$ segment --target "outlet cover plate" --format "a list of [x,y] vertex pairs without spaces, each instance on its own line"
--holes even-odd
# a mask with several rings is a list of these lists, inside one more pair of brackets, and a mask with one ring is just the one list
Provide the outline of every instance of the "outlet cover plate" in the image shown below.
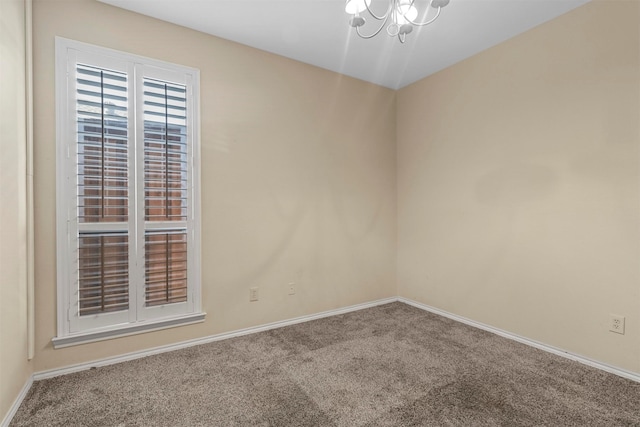
[[609,330],[612,332],[620,334],[624,334],[625,328],[625,317],[620,315],[612,314],[610,314]]

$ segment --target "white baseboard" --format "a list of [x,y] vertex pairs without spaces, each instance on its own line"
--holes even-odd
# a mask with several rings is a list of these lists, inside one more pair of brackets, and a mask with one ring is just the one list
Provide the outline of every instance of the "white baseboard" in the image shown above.
[[640,382],[640,374],[629,371],[600,362],[539,342],[475,321],[438,309],[434,307],[411,300],[403,297],[398,297],[398,301],[447,318],[487,331],[500,336],[568,359],[632,380],[636,382]]
[[398,301],[396,297],[388,298],[318,313],[275,322],[257,326],[195,339],[126,354],[59,368],[34,373],[32,379],[36,381],[86,370],[96,367],[106,366],[171,351],[241,336],[265,331],[314,320],[369,308]]
[[8,412],[0,424],[0,427],[8,427],[15,414],[19,408],[30,389],[34,381],[33,374],[27,380],[24,385],[20,392],[14,401]]

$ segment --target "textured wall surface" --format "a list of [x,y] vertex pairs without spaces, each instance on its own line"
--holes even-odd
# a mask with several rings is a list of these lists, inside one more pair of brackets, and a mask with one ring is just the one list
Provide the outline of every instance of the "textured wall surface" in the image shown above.
[[[640,373],[640,205],[639,154],[640,72],[639,3],[635,1],[595,1],[399,91],[397,120],[398,140],[398,294],[565,350]],[[609,313],[626,315],[626,335],[619,335],[608,331]]]

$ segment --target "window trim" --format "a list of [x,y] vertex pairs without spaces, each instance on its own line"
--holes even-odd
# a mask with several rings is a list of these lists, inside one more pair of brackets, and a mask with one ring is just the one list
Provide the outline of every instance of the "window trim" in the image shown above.
[[[62,347],[205,321],[201,306],[201,222],[200,181],[201,177],[200,158],[200,128],[199,70],[192,68],[59,37],[55,37],[56,172],[57,326],[57,335],[52,340],[55,349]],[[72,80],[75,76],[75,68],[70,70],[74,55],[97,57],[99,67],[103,61],[107,68],[113,68],[112,61],[124,64],[129,75],[131,118],[129,138],[138,141],[142,126],[138,123],[142,109],[134,105],[142,88],[136,86],[136,80],[142,81],[146,74],[137,75],[138,70],[153,69],[152,77],[159,74],[184,76],[190,95],[189,105],[193,112],[188,117],[191,136],[188,159],[191,181],[187,223],[188,239],[191,240],[188,267],[189,294],[186,306],[190,309],[185,313],[176,314],[169,310],[166,316],[149,315],[141,307],[140,295],[144,296],[144,277],[130,276],[130,304],[125,316],[128,320],[120,323],[88,328],[76,332],[72,331],[72,316],[77,321],[82,319],[72,314],[73,304],[72,293],[75,280],[70,270],[73,263],[73,237],[70,232],[79,228],[71,222],[69,205],[71,200],[75,203],[76,194],[72,191],[73,185],[69,183],[71,164],[75,141],[69,139],[69,135],[77,128],[75,105],[70,95]],[[140,240],[138,224],[134,226],[130,236],[130,248],[144,246],[144,239]],[[135,161],[143,145],[139,141],[131,154],[130,161]],[[136,212],[131,209],[127,223],[140,221]],[[139,180],[141,171],[137,175],[132,181]],[[134,192],[129,200],[136,197]],[[144,271],[143,266],[136,271]],[[137,209],[145,209],[139,205]]]
[[52,338],[52,342],[54,349],[64,348],[76,345],[106,340],[115,338],[128,336],[176,327],[200,323],[204,322],[206,313],[200,312],[189,315],[171,318],[164,318],[153,321],[128,324],[124,327],[117,325],[87,332],[72,334],[65,336],[59,336]]

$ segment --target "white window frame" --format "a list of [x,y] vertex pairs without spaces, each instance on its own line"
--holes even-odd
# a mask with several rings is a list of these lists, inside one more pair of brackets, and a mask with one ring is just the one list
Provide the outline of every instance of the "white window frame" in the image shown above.
[[[200,214],[200,161],[199,70],[62,38],[56,37],[56,149],[57,255],[57,336],[51,341],[56,348],[204,321],[205,313],[201,311]],[[77,147],[77,131],[75,87],[77,62],[123,72],[128,75],[128,84],[129,193],[128,233],[129,245],[129,268],[129,310],[80,316],[77,286],[77,236],[82,227],[77,218]],[[187,145],[189,202],[187,206],[187,220],[183,222],[187,232],[187,301],[150,307],[145,307],[145,282],[144,263],[145,231],[168,225],[163,223],[144,222],[144,190],[139,183],[144,183],[144,111],[137,106],[142,103],[143,81],[145,77],[186,85],[187,91]],[[99,228],[106,230],[121,228],[123,223],[103,223]]]

